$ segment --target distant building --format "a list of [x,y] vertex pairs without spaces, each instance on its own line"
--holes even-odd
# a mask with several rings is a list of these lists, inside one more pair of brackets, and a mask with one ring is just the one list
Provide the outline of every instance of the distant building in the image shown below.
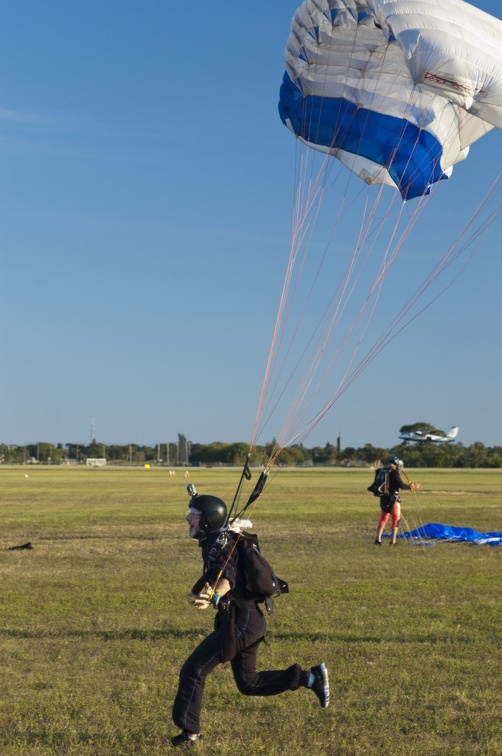
[[106,465],[106,459],[104,458],[87,458],[86,463],[87,466],[96,467],[101,467]]
[[183,434],[178,434],[178,457],[177,461],[178,465],[183,466],[187,466],[189,458],[189,448],[190,444],[186,438]]

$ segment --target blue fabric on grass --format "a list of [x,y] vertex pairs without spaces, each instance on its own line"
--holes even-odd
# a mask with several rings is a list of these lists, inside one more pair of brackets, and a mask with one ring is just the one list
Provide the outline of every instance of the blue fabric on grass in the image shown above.
[[448,526],[443,524],[433,523],[429,523],[419,528],[402,534],[398,536],[399,538],[428,539],[445,540],[459,542],[467,542],[479,544],[496,545],[502,546],[502,532],[490,532],[484,533],[476,531],[471,528]]

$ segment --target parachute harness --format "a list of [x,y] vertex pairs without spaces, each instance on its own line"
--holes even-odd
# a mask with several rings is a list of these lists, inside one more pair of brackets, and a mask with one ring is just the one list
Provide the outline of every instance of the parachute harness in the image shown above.
[[[241,511],[232,518],[232,513],[240,495],[244,480],[251,480],[252,475],[249,467],[250,457],[250,452],[247,457],[235,495],[225,524],[222,529],[224,531],[229,529],[229,525],[241,518],[251,505],[253,506],[263,491],[268,479],[269,470],[266,467],[262,472],[247,502]],[[240,530],[230,550],[226,560],[219,572],[213,584],[207,591],[212,600],[215,595],[215,590],[235,550],[242,535]],[[226,546],[226,541],[222,547]]]

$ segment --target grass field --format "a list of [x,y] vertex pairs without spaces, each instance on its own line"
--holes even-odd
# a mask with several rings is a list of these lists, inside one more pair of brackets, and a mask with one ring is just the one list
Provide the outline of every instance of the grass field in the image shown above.
[[[195,749],[202,754],[315,754],[502,755],[502,548],[446,543],[420,547],[403,541],[395,548],[373,546],[379,511],[378,501],[365,491],[373,476],[367,471],[319,470],[281,470],[268,486],[252,517],[263,551],[290,586],[290,594],[279,598],[269,622],[268,645],[260,648],[260,668],[279,669],[298,661],[304,668],[324,660],[329,666],[332,695],[330,709],[321,710],[313,693],[304,689],[272,698],[245,698],[236,691],[229,665],[221,666],[207,681],[203,719],[204,744]],[[154,756],[171,752],[169,738],[177,732],[169,718],[181,663],[210,629],[213,614],[196,612],[185,595],[200,573],[199,549],[187,536],[185,479],[181,473],[173,480],[163,469],[87,469],[0,467],[0,573],[2,690],[0,708],[0,754],[60,755],[131,754]],[[502,530],[502,471],[422,470],[411,476],[422,483],[418,496],[403,494],[405,528],[433,521],[485,530]],[[241,471],[235,470],[192,470],[190,480],[201,490],[231,501]],[[33,550],[7,550],[30,540]]]

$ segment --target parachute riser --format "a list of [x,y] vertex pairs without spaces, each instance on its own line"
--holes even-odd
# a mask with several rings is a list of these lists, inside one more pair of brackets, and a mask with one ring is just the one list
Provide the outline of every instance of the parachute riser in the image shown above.
[[[268,469],[263,470],[247,502],[242,510],[231,519],[232,512],[238,499],[244,480],[251,480],[252,475],[249,466],[250,455],[248,455],[246,462],[244,466],[238,486],[224,528],[228,528],[231,523],[243,515],[246,511],[259,497],[263,491],[268,478]],[[237,546],[242,534],[243,533],[239,532],[232,548],[227,558],[225,563],[214,581],[214,585],[209,587],[209,595],[213,596],[216,587],[231,557]]]
[[226,526],[228,526],[240,495],[244,480],[251,480],[251,472],[249,467],[250,459],[250,453],[248,453],[241,475],[230,509],[227,517]]
[[260,475],[256,484],[245,505],[241,511],[232,517],[232,515],[243,485],[244,479],[251,481],[252,475],[249,467],[250,455],[248,454],[234,498],[227,519],[227,526],[233,521],[243,515],[247,510],[259,497],[262,493],[266,484],[268,477],[268,469],[263,470]]

